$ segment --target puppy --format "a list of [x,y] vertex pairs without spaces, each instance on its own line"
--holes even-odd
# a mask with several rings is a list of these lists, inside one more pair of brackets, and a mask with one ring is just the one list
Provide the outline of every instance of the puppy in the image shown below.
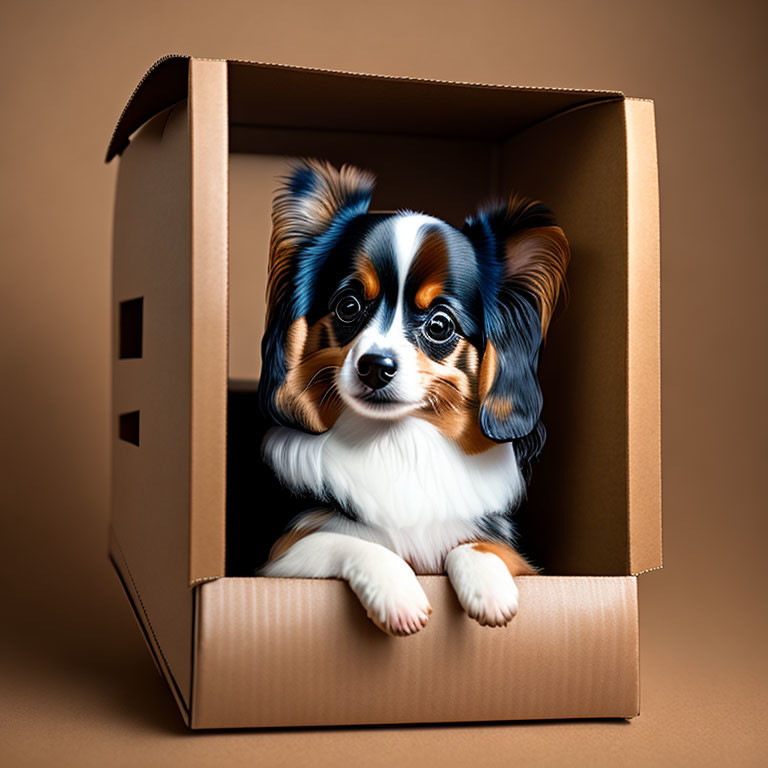
[[569,243],[544,204],[518,198],[482,209],[458,230],[437,218],[409,211],[368,213],[375,180],[370,174],[346,165],[339,170],[322,161],[302,161],[288,174],[274,201],[260,399],[264,413],[273,424],[262,445],[264,459],[287,489],[313,500],[315,508],[301,515],[275,545],[260,575],[290,577],[326,577],[346,579],[376,625],[392,635],[409,635],[425,627],[432,609],[415,575],[446,572],[465,612],[482,625],[505,626],[517,612],[518,592],[512,577],[536,571],[515,549],[511,513],[524,496],[526,471],[545,441],[537,373],[539,350],[563,284],[569,256]]

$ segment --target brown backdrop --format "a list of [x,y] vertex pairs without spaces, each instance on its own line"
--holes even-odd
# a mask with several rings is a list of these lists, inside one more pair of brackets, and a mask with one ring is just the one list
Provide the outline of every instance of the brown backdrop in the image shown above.
[[[30,1],[0,10],[0,131],[0,215],[2,222],[0,455],[2,600],[0,607],[0,757],[6,765],[75,765],[338,764],[420,765],[453,761],[488,764],[764,764],[768,754],[765,735],[765,563],[766,361],[765,131],[766,7],[765,2],[555,1],[321,3],[152,0],[127,3]],[[642,716],[631,723],[574,723],[187,735],[169,696],[153,669],[106,558],[110,237],[115,168],[102,163],[109,134],[134,84],[155,57],[176,51],[203,56],[254,59],[351,70],[492,82],[615,89],[656,100],[661,179],[663,266],[663,385],[665,570],[641,576]]]

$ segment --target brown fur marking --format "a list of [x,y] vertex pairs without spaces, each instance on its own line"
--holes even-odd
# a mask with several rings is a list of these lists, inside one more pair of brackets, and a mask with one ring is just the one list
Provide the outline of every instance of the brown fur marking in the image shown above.
[[525,575],[534,575],[538,573],[538,569],[534,568],[526,559],[509,545],[499,542],[483,542],[474,543],[472,548],[479,552],[492,554],[500,558],[504,562],[512,576]]
[[480,369],[478,389],[478,396],[481,403],[498,419],[503,420],[509,417],[513,409],[513,402],[504,396],[499,394],[490,395],[489,393],[495,379],[498,368],[498,356],[495,348],[489,340],[486,345],[486,349]]
[[362,254],[357,261],[357,267],[356,276],[363,285],[364,295],[367,300],[372,300],[378,296],[380,289],[380,284],[378,276],[372,263],[367,254]]
[[316,512],[305,515],[295,527],[285,533],[275,542],[270,550],[268,561],[275,560],[286,552],[296,543],[303,538],[318,530],[324,522],[332,518],[331,513],[325,512]]
[[443,285],[439,282],[423,282],[415,296],[414,301],[417,307],[424,310],[428,309],[431,304],[443,291]]
[[426,393],[427,404],[417,415],[431,423],[450,439],[454,440],[466,454],[481,453],[496,445],[482,433],[479,424],[479,401],[477,389],[477,351],[466,339],[460,339],[455,349],[442,361],[436,362],[417,349],[417,365]]
[[[561,228],[554,226],[526,230],[510,240],[506,247],[507,262],[506,267],[506,277],[522,286],[536,297],[541,321],[542,336],[546,337],[547,330],[560,293],[565,288],[565,274],[570,258],[569,244]],[[510,207],[521,203],[514,199],[510,203]]]
[[505,397],[498,395],[492,395],[485,399],[484,404],[489,411],[496,418],[503,421],[511,416],[513,409],[513,405],[511,401]]
[[426,310],[431,304],[443,291],[448,268],[448,254],[447,245],[441,233],[434,229],[429,229],[420,244],[409,271],[409,277],[418,287],[414,297],[414,302],[419,309]]
[[[287,375],[285,380],[276,393],[275,404],[283,412],[294,416],[313,432],[325,432],[334,424],[342,409],[342,403],[336,388],[335,377],[344,360],[349,346],[339,347],[334,336],[330,313],[308,328],[305,317],[298,319],[289,327],[286,344]],[[331,346],[326,346],[327,340],[331,340]]]
[[488,341],[484,353],[480,369],[478,385],[478,396],[481,402],[486,398],[496,376],[498,364],[497,354],[495,348],[490,341]]

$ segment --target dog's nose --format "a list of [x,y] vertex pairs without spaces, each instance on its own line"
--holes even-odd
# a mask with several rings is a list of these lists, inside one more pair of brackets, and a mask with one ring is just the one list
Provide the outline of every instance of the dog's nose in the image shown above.
[[366,385],[372,389],[380,389],[387,385],[395,376],[397,369],[397,365],[394,359],[389,355],[369,353],[361,356],[357,364],[357,373],[360,380]]

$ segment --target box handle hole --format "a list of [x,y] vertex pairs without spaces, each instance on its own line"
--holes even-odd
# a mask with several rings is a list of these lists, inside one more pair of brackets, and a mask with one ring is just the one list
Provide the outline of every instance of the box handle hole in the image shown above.
[[120,302],[119,333],[119,359],[142,358],[143,328],[143,296],[130,300]]
[[140,411],[137,410],[119,415],[119,438],[122,440],[138,446],[140,445]]

